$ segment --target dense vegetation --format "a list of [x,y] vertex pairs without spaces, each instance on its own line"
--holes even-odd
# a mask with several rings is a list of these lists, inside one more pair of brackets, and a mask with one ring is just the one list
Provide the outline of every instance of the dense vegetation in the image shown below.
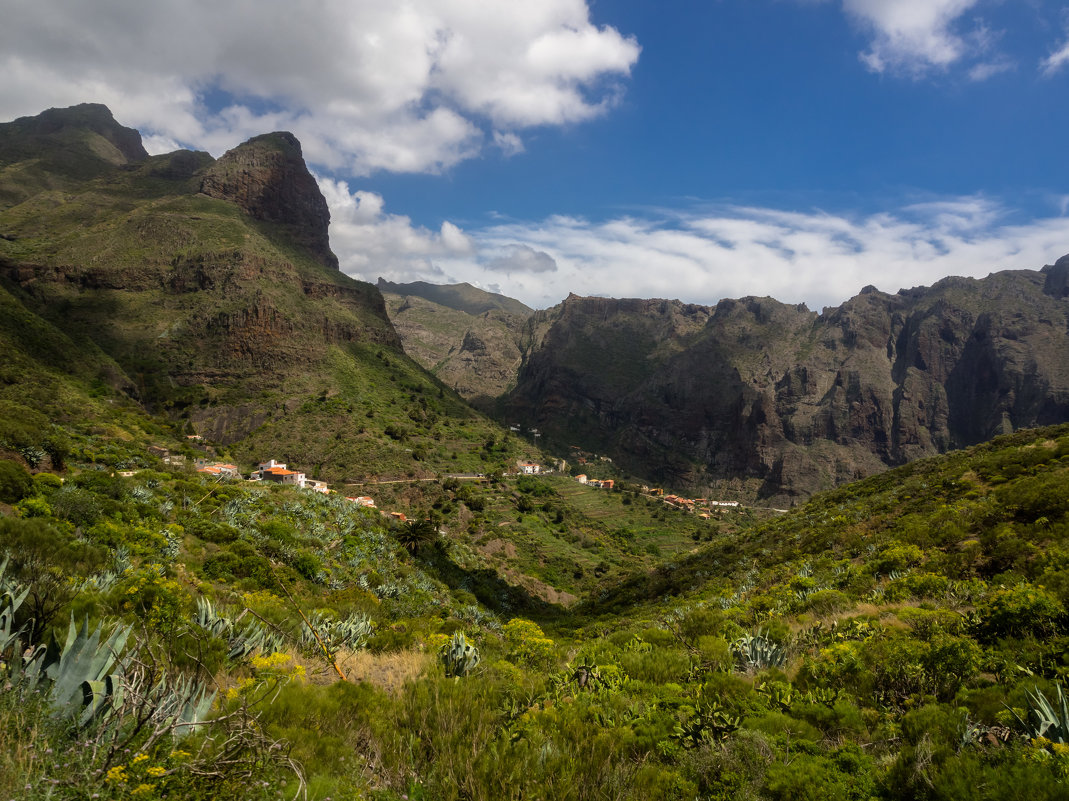
[[[394,484],[387,502],[406,506],[415,522],[402,523],[332,495],[218,482],[147,459],[141,446],[39,422],[41,431],[20,431],[9,421],[0,468],[0,594],[0,798],[380,798],[471,799],[696,798],[1064,798],[1069,790],[1069,717],[1063,692],[1069,667],[1069,427],[1023,432],[988,445],[905,467],[829,493],[771,522],[698,521],[633,492],[586,490],[564,477]],[[34,442],[54,435],[63,459],[41,452],[34,472],[15,434]],[[582,598],[569,608],[545,601],[548,587]],[[107,460],[142,469],[125,479],[104,468]]]

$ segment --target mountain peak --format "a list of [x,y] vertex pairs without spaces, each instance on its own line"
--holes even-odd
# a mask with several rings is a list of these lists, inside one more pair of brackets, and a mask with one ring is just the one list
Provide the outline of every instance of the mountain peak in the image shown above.
[[0,166],[28,159],[41,159],[55,172],[83,177],[118,166],[143,162],[149,157],[138,131],[121,125],[116,121],[108,107],[102,104],[88,103],[65,108],[52,108],[32,117],[23,117],[0,126]]
[[330,217],[326,201],[304,160],[299,140],[290,132],[275,132],[254,137],[226,153],[208,169],[202,181],[201,192],[212,197],[234,202],[255,219],[285,226],[292,237],[300,244],[306,247],[325,265],[338,268],[338,260],[329,247],[328,229]]

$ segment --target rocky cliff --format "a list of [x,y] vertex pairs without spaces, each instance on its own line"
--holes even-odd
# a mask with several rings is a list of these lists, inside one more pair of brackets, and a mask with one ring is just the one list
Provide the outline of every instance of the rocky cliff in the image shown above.
[[330,249],[328,231],[330,216],[326,201],[306,166],[299,141],[289,132],[276,132],[255,137],[226,153],[205,171],[200,189],[208,196],[234,202],[255,219],[283,227],[292,238],[311,251],[325,265],[338,268],[338,260]]
[[327,204],[304,163],[299,143],[287,132],[256,137],[214,161],[208,154],[183,151],[149,158],[136,131],[118,125],[104,106],[91,105],[53,111],[0,126],[0,280],[17,301],[77,341],[88,341],[120,365],[129,394],[153,411],[166,411],[219,442],[234,442],[294,406],[293,397],[336,391],[333,375],[361,348],[401,350],[378,289],[341,274],[327,243]]
[[1000,272],[983,279],[948,278],[933,286],[887,295],[869,287],[843,305],[820,314],[763,297],[721,301],[714,309],[675,302],[569,297],[562,305],[532,317],[518,381],[507,400],[510,417],[540,428],[560,444],[574,444],[611,455],[635,471],[680,486],[789,503],[826,488],[906,461],[975,443],[1010,429],[1069,421],[1069,259],[1036,271]]
[[471,403],[485,410],[491,409],[498,398],[513,386],[521,361],[520,342],[525,323],[533,311],[516,300],[478,289],[468,284],[436,285],[420,282],[402,284],[387,282],[380,278],[378,286],[385,299],[389,315],[403,343],[406,352]]

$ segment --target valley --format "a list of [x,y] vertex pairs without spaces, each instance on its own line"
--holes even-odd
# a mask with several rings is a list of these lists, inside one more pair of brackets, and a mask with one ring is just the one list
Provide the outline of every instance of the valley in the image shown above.
[[1000,272],[887,295],[870,289],[821,314],[766,298],[723,299],[716,306],[575,296],[542,311],[470,286],[357,282],[340,271],[328,240],[329,211],[292,134],[257,135],[218,159],[188,150],[154,156],[101,105],[84,105],[0,124],[0,799],[27,799],[583,800],[590,799],[1062,799],[1069,781],[1069,347],[1069,257],[1035,271]]

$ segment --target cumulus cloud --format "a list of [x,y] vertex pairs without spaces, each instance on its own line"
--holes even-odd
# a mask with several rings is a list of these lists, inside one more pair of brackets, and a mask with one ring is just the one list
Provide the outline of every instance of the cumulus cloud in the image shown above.
[[437,264],[437,260],[452,260],[471,256],[475,249],[472,240],[455,224],[445,221],[437,232],[413,224],[408,216],[386,213],[383,197],[373,192],[359,191],[351,192],[347,182],[320,177],[319,185],[328,203],[331,215],[330,234],[331,246],[338,256],[342,271],[373,282],[380,276],[401,282],[424,280],[442,283],[448,278]]
[[[966,34],[960,30],[962,17],[977,5],[980,0],[842,0],[845,11],[872,34],[871,48],[860,55],[862,62],[874,72],[898,72],[919,76],[933,69],[944,69],[963,58],[970,50],[974,52],[985,50],[990,36],[981,24]],[[982,69],[974,73],[974,80],[988,77],[996,72]]]
[[260,0],[256,3],[219,3],[212,0],[103,0],[89,4],[75,0],[12,0],[0,31],[0,116],[4,119],[89,100],[107,103],[121,120],[146,132],[156,147],[173,141],[218,153],[263,130],[291,129],[301,140],[310,162],[358,175],[373,171],[434,172],[475,156],[491,141],[508,153],[523,149],[518,133],[527,127],[582,121],[605,111],[639,57],[638,42],[612,28],[593,24],[585,0],[541,0],[533,4],[506,0],[410,0],[403,4],[358,0],[321,0],[305,11],[287,0]]
[[765,294],[786,302],[804,302],[813,308],[839,304],[870,283],[891,294],[901,288],[931,284],[948,275],[980,277],[1003,268],[1037,268],[1069,252],[1069,218],[1063,214],[1023,224],[1013,222],[1013,210],[985,197],[962,197],[913,204],[867,216],[726,205],[595,221],[558,215],[543,220],[499,222],[447,236],[447,222],[438,233],[412,225],[408,218],[384,213],[379,196],[350,195],[344,184],[331,183],[332,244],[347,272],[372,281],[380,275],[396,281],[466,282],[514,297],[533,307],[552,306],[568,294],[674,298],[711,305],[721,298]]
[[554,259],[546,252],[534,249],[527,245],[520,244],[507,247],[502,254],[490,260],[486,265],[486,269],[492,272],[502,272],[510,275],[516,272],[539,273],[556,272],[558,268]]

